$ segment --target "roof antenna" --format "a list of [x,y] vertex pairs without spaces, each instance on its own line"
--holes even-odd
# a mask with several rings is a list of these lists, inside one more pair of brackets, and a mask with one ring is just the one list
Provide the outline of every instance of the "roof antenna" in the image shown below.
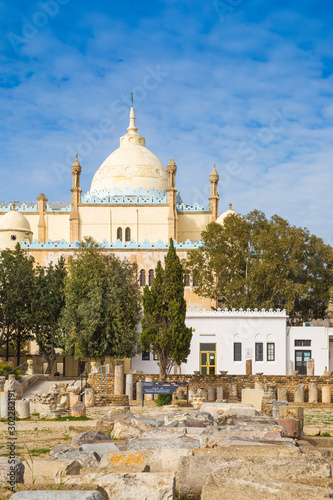
[[133,107],[133,91],[131,94],[131,107]]

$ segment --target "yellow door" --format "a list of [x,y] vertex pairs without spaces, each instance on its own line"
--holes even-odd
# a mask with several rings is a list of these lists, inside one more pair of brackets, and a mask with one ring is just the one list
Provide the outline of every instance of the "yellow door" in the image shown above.
[[214,375],[216,372],[216,344],[208,344],[200,344],[200,374],[207,375],[205,374],[210,374]]

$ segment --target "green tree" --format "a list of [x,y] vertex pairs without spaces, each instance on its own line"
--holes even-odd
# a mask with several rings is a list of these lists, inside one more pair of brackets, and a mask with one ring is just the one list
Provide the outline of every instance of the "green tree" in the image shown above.
[[0,254],[0,296],[1,344],[6,343],[6,359],[8,360],[10,346],[15,347],[17,352],[17,365],[20,364],[21,351],[28,340],[32,338],[31,333],[31,305],[34,276],[34,259],[27,256],[18,243],[14,250],[4,249]]
[[268,220],[263,213],[255,210],[243,218],[237,215],[227,216],[223,226],[215,223],[209,224],[202,234],[203,245],[200,249],[189,252],[186,263],[187,270],[196,274],[198,285],[196,289],[199,295],[220,301],[226,308],[286,308],[291,325],[314,319],[324,318],[330,295],[330,290],[333,284],[333,249],[306,229],[291,226],[287,221],[275,215]]
[[69,260],[68,273],[65,284],[65,306],[62,314],[61,323],[64,339],[66,354],[71,355],[78,359],[103,359],[107,357],[120,358],[131,357],[137,352],[138,342],[138,335],[137,326],[140,320],[141,304],[141,298],[137,275],[136,265],[131,264],[126,260],[122,260],[113,255],[106,255],[92,239],[86,239],[81,245],[79,252]]
[[170,245],[165,261],[165,268],[163,269],[160,261],[158,261],[153,282],[151,288],[145,287],[143,295],[143,300],[144,316],[142,322],[142,331],[140,339],[140,343],[144,349],[148,350],[152,349],[157,354],[159,362],[160,380],[163,382],[174,364],[178,364],[185,362],[190,352],[190,347],[192,336],[192,329],[186,327],[185,323],[186,311],[186,302],[184,296],[184,292],[183,269],[179,258],[176,253],[172,239]]
[[48,364],[46,373],[50,375],[56,356],[56,348],[62,347],[62,336],[60,326],[60,316],[65,303],[64,291],[65,275],[66,277],[65,261],[62,256],[58,262],[54,267],[52,263],[46,268],[40,266],[36,267],[31,306],[31,328],[40,351],[45,358]]

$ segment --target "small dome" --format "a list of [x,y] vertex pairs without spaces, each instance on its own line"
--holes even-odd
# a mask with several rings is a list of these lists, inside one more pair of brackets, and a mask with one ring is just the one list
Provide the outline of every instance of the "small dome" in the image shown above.
[[159,191],[165,190],[168,186],[168,179],[166,170],[158,158],[149,150],[145,146],[145,139],[141,135],[137,133],[137,128],[135,124],[135,116],[133,106],[130,113],[130,124],[128,128],[128,133],[121,137],[120,142],[120,147],[111,154],[102,164],[95,174],[91,184],[90,193],[98,192],[104,190],[109,191],[116,188],[123,192],[126,188],[135,189],[155,189]]
[[234,214],[239,215],[237,212],[232,209],[232,205],[233,204],[229,203],[229,209],[223,213],[217,218],[216,223],[223,225],[224,221],[225,218],[230,215]]
[[31,228],[30,224],[25,216],[24,216],[19,212],[13,209],[9,212],[8,212],[0,218],[0,231],[23,231],[31,233]]

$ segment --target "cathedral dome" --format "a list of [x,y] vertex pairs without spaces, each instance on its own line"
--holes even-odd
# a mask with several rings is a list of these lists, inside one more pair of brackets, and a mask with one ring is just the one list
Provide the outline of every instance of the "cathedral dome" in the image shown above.
[[232,205],[233,204],[229,203],[229,209],[223,213],[217,218],[216,223],[223,225],[224,221],[224,219],[230,215],[235,214],[235,215],[239,215],[237,212],[232,209]]
[[135,116],[133,106],[130,113],[130,122],[127,134],[120,138],[120,147],[111,154],[105,160],[95,174],[91,183],[90,194],[108,191],[118,190],[121,192],[127,189],[132,190],[142,189],[147,190],[154,189],[158,191],[164,191],[168,186],[168,179],[166,170],[158,158],[150,151],[145,146],[145,139],[141,135],[137,133],[137,128],[135,124]]
[[30,224],[25,216],[23,216],[20,212],[16,211],[14,206],[12,210],[1,217],[0,222],[0,231],[19,231],[32,233]]

